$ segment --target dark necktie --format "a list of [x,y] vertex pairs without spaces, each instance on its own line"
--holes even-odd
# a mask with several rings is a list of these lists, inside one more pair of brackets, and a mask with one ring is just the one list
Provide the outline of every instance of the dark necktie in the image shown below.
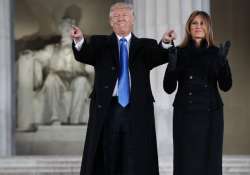
[[129,79],[128,62],[128,56],[127,41],[125,38],[121,38],[119,41],[120,51],[119,64],[120,62],[120,68],[118,82],[118,102],[121,106],[126,107],[129,102],[129,96],[130,90]]

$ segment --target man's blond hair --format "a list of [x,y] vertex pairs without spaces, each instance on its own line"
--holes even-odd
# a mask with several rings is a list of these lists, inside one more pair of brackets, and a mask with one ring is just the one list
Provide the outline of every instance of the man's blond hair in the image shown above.
[[118,2],[116,3],[112,5],[111,4],[109,16],[112,17],[112,12],[117,9],[127,9],[131,11],[132,15],[134,15],[134,12],[133,5],[129,3],[123,2]]

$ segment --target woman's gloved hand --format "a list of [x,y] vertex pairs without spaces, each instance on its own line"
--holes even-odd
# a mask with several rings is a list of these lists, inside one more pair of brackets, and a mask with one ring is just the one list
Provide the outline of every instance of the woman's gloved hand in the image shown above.
[[223,43],[219,44],[219,54],[218,52],[219,56],[219,64],[222,66],[226,64],[227,62],[227,58],[228,54],[231,44],[231,42],[230,41],[226,41],[222,44]]
[[168,69],[167,67],[168,71],[174,71],[176,69],[177,59],[178,57],[177,52],[177,48],[174,46],[173,46],[169,48],[169,52],[168,54],[169,58]]

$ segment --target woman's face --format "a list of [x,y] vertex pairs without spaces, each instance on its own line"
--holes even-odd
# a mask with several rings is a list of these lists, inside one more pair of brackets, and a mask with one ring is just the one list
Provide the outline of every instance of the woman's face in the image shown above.
[[193,40],[197,40],[204,39],[206,37],[207,29],[207,25],[204,20],[200,15],[199,15],[195,17],[191,23],[190,28],[190,30],[191,36]]

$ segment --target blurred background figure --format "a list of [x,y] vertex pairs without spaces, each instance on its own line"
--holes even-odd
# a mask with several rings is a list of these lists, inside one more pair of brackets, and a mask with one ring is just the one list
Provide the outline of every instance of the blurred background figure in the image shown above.
[[58,28],[61,35],[61,39],[60,43],[47,45],[45,48],[37,51],[33,51],[27,50],[20,54],[20,57],[17,62],[18,74],[18,107],[19,111],[17,127],[21,130],[31,129],[32,124],[86,124],[88,120],[88,106],[89,104],[88,97],[91,87],[91,69],[86,70],[85,65],[80,64],[76,61],[74,59],[71,49],[71,39],[68,35],[72,25],[75,24],[74,20],[69,18],[65,18],[60,21]]

